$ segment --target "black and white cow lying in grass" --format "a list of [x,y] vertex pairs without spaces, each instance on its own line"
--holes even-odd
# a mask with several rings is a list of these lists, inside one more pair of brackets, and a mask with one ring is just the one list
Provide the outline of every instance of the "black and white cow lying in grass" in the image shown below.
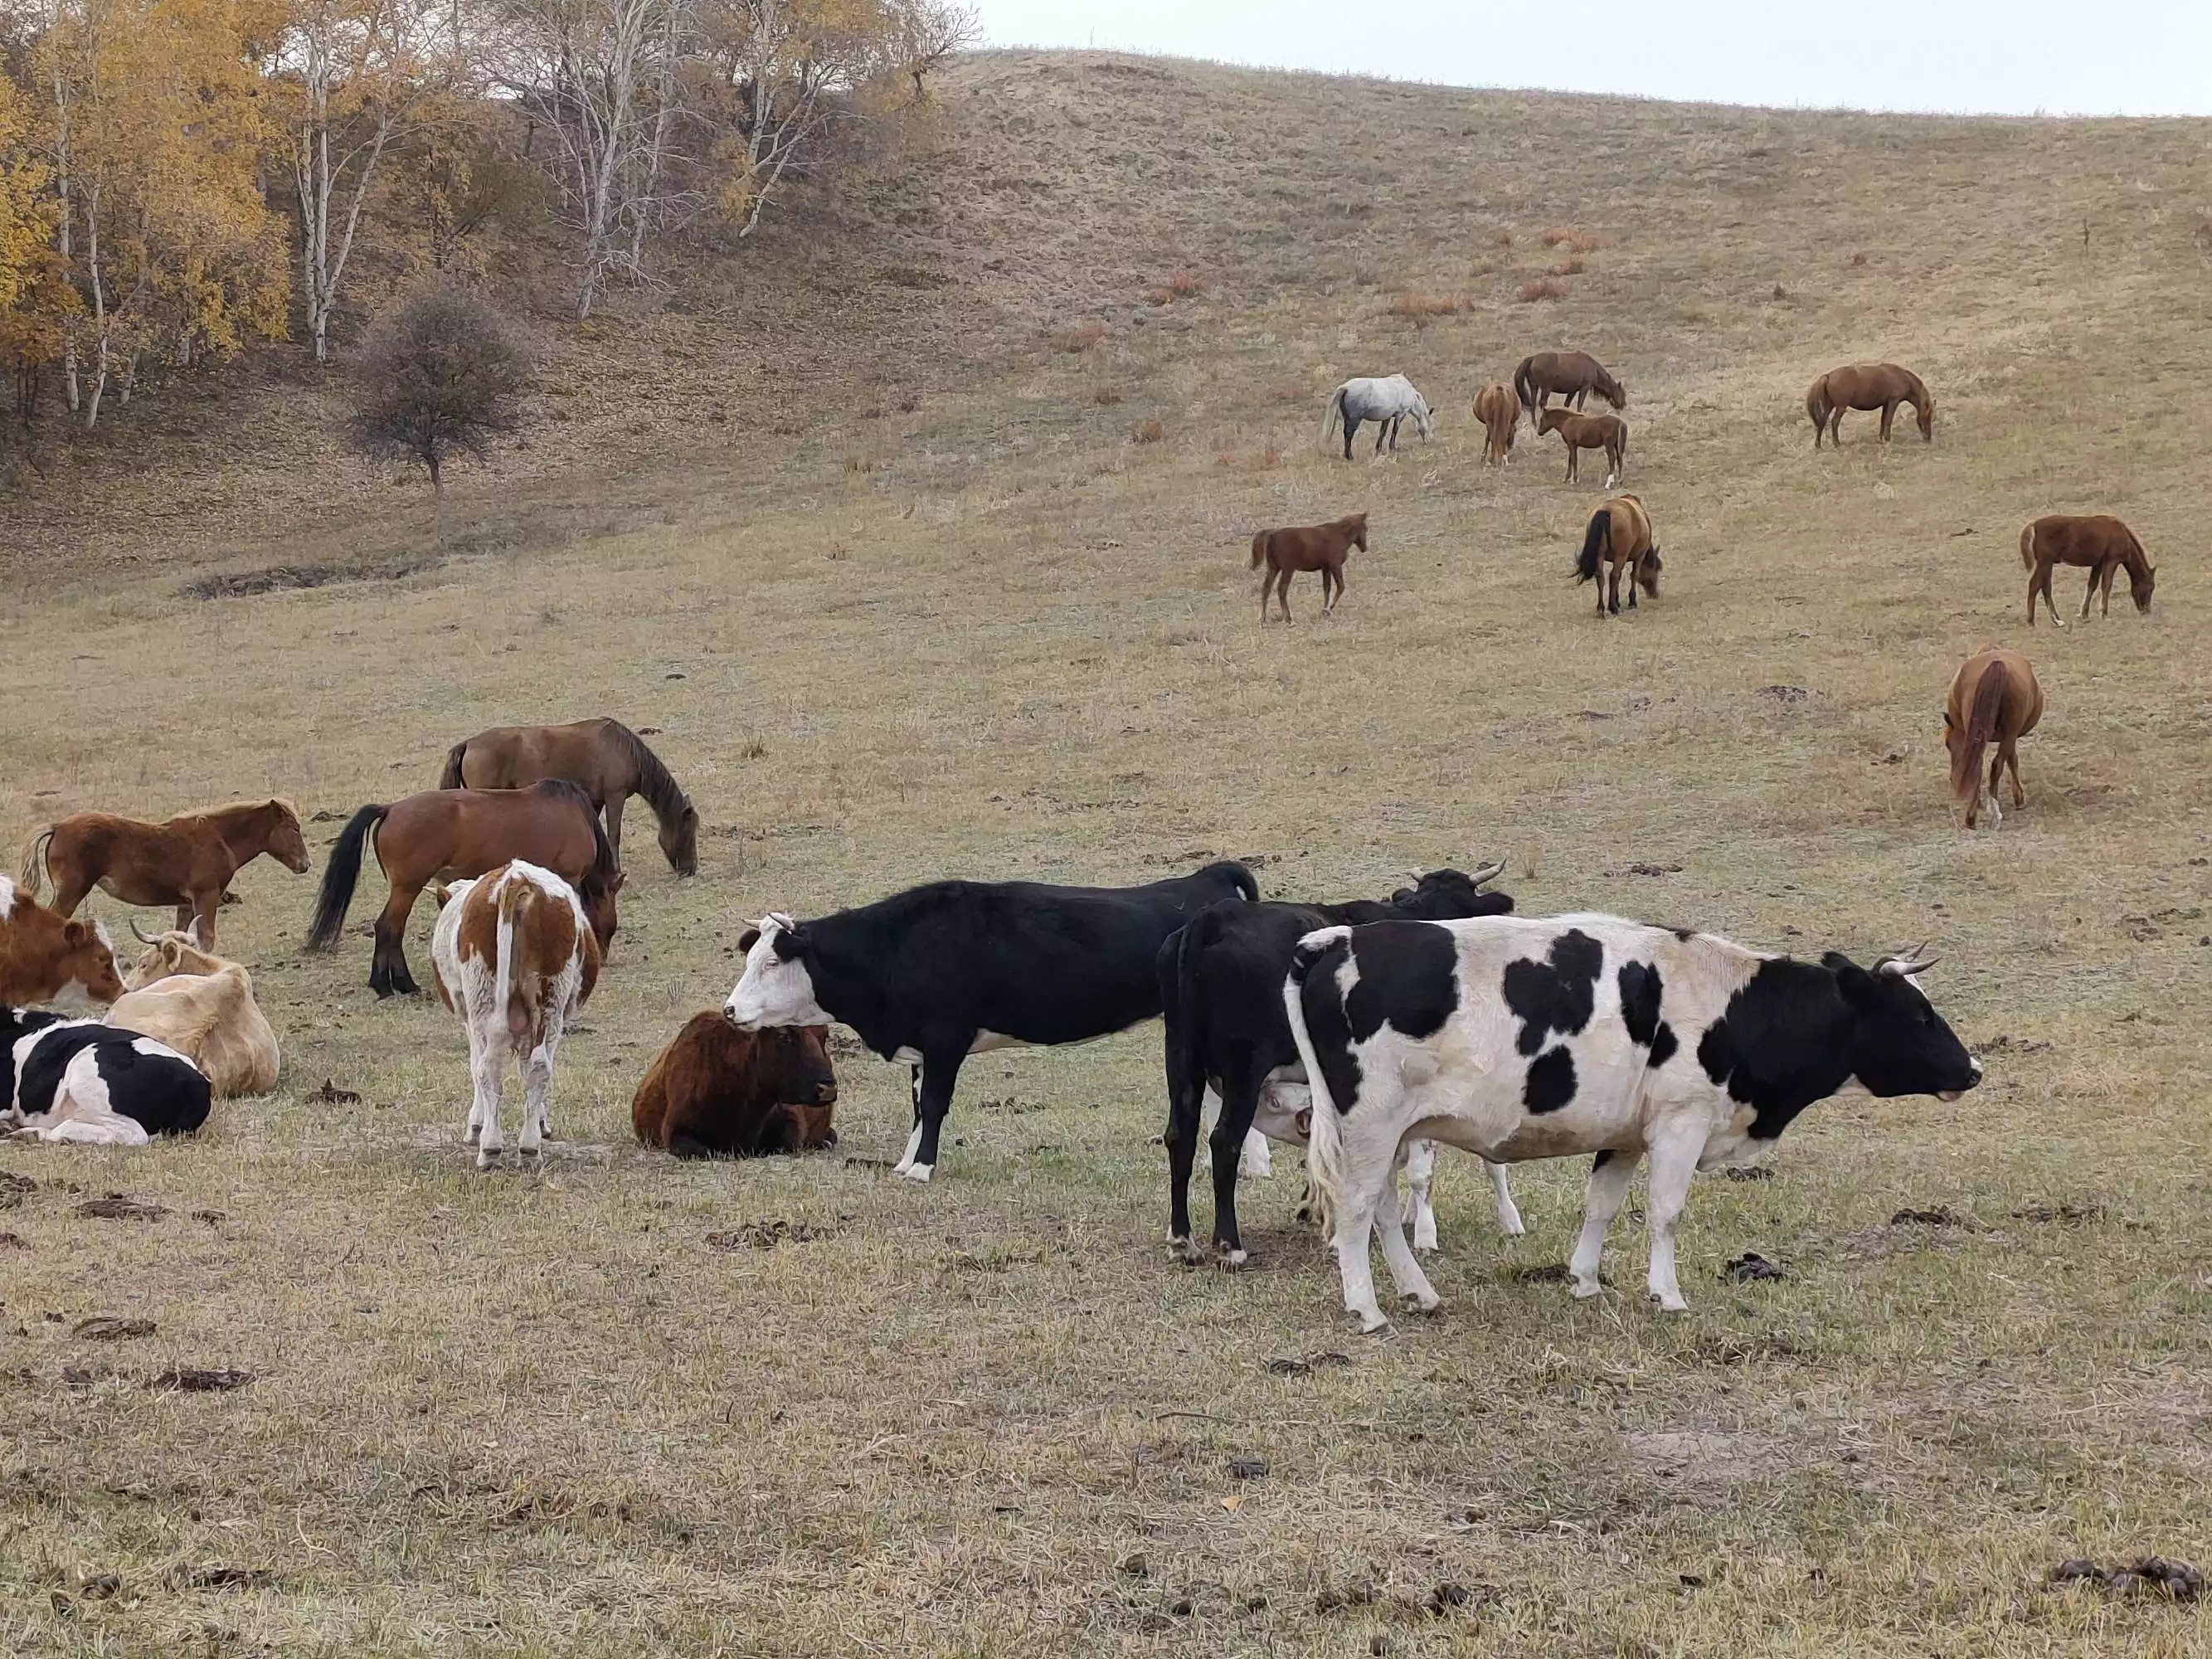
[[1669,1312],[1685,1309],[1675,1272],[1674,1229],[1694,1172],[1762,1156],[1802,1110],[1853,1083],[1880,1097],[1930,1093],[1948,1101],[1979,1083],[1983,1070],[1933,1008],[1913,976],[1929,963],[1889,956],[1867,969],[1832,951],[1816,963],[1758,952],[1715,936],[1643,926],[1603,915],[1384,922],[1318,930],[1300,940],[1284,991],[1286,1012],[1313,1090],[1311,1177],[1332,1226],[1346,1305],[1370,1332],[1387,1323],[1374,1296],[1368,1240],[1377,1231],[1396,1291],[1424,1310],[1439,1303],[1400,1226],[1394,1170],[1414,1133],[1502,1162],[1595,1152],[1582,1231],[1570,1265],[1576,1296],[1595,1295],[1601,1243],[1640,1158],[1649,1157],[1650,1295]]
[[106,1024],[0,1006],[0,1051],[9,1060],[8,1092],[0,1110],[0,1126],[49,1140],[115,1145],[145,1145],[153,1135],[191,1133],[204,1122],[212,1104],[210,1081],[188,1058],[155,1039]]

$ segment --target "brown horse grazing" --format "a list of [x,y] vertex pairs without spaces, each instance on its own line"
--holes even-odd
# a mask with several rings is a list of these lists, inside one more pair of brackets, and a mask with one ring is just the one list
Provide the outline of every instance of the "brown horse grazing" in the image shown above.
[[1849,365],[1832,370],[1814,382],[1807,395],[1805,409],[1815,428],[1815,447],[1818,452],[1824,433],[1833,446],[1840,447],[1840,422],[1845,410],[1881,410],[1880,438],[1889,442],[1894,414],[1900,403],[1912,404],[1923,440],[1931,442],[1935,402],[1920,377],[1893,363]]
[[1640,584],[1647,595],[1656,599],[1662,563],[1648,516],[1637,495],[1626,494],[1602,501],[1591,515],[1575,568],[1577,583],[1598,579],[1601,562],[1609,568],[1609,584],[1600,584],[1597,610],[1600,619],[1620,611],[1620,591],[1624,569],[1632,573],[1628,597],[1629,609],[1637,609],[1636,587]]
[[566,725],[495,728],[477,734],[449,751],[441,788],[514,789],[548,778],[563,779],[580,787],[604,814],[607,837],[619,863],[624,803],[632,794],[643,796],[657,817],[660,848],[678,875],[696,875],[698,812],[665,766],[630,727],[603,717]]
[[1325,616],[1332,612],[1345,587],[1343,568],[1352,546],[1367,551],[1367,514],[1364,511],[1319,526],[1261,530],[1253,538],[1251,568],[1266,568],[1261,588],[1262,624],[1268,621],[1270,589],[1277,591],[1285,622],[1291,621],[1287,598],[1292,575],[1300,572],[1319,570],[1322,578]]
[[1539,436],[1559,432],[1566,447],[1565,482],[1575,482],[1578,477],[1578,456],[1581,449],[1604,449],[1609,464],[1607,488],[1615,487],[1623,473],[1627,438],[1627,426],[1615,415],[1589,416],[1573,413],[1563,407],[1545,410],[1539,419]]
[[265,853],[297,874],[307,872],[311,860],[296,811],[288,800],[273,798],[176,817],[158,824],[106,814],[84,812],[55,822],[38,832],[26,849],[21,878],[27,890],[35,897],[42,876],[52,879],[55,909],[70,916],[94,885],[128,905],[174,907],[178,930],[197,924],[204,945],[213,947],[216,915],[226,888],[240,867]]
[[1625,388],[1592,356],[1580,351],[1563,353],[1547,351],[1525,358],[1517,368],[1514,378],[1514,391],[1533,424],[1539,420],[1552,392],[1562,393],[1566,405],[1583,410],[1589,392],[1595,390],[1617,413],[1627,402]]
[[2059,628],[2065,626],[2051,597],[2051,578],[2056,564],[2088,568],[2090,574],[2080,617],[2086,621],[2092,600],[2102,591],[2102,615],[2108,617],[2110,594],[2115,573],[2124,567],[2130,579],[2130,594],[2139,612],[2148,612],[2154,590],[2155,572],[2135,534],[2121,520],[2107,515],[2046,515],[2027,525],[2021,533],[2020,545],[2023,564],[2031,573],[2028,602],[2030,624],[2034,625],[2039,595]]
[[1510,458],[1521,416],[1521,405],[1504,384],[1493,382],[1483,387],[1475,398],[1473,411],[1486,430],[1484,464],[1504,465]]
[[390,896],[374,927],[374,952],[369,983],[379,996],[420,994],[405,960],[403,933],[422,889],[441,877],[476,878],[513,860],[524,860],[550,871],[576,889],[603,953],[617,929],[615,898],[623,879],[595,809],[582,789],[563,780],[545,780],[522,790],[454,789],[421,793],[390,804],[363,805],[348,823],[332,849],[306,943],[310,950],[326,951],[336,945],[360,872],[364,845],[374,830],[376,858],[390,883]]
[[[1993,829],[2002,822],[1996,794],[2002,771],[2009,767],[2015,809],[2026,805],[2017,764],[2016,740],[2035,730],[2044,708],[2043,693],[2030,663],[2017,653],[1992,647],[1982,650],[1960,667],[1950,684],[1945,715],[1945,741],[1951,756],[1951,786],[1955,798],[1966,805],[1965,827],[1972,830],[1984,807]],[[1984,787],[1979,764],[1986,746],[1994,739],[1999,746]]]

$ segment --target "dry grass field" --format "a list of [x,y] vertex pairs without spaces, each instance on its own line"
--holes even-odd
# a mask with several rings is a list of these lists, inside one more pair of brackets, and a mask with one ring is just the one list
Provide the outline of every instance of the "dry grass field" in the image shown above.
[[[1458,92],[1097,58],[997,55],[949,77],[944,156],[904,269],[851,274],[847,303],[874,329],[785,434],[580,393],[531,451],[457,485],[455,556],[427,563],[427,503],[311,450],[245,505],[218,470],[118,479],[113,500],[224,494],[221,525],[56,548],[0,595],[0,841],[81,806],[146,814],[279,790],[321,818],[434,784],[447,744],[486,724],[610,713],[644,727],[702,807],[702,876],[678,884],[635,817],[622,932],[586,1030],[563,1052],[543,1170],[473,1170],[462,1033],[434,1002],[374,1003],[364,938],[303,957],[311,882],[257,864],[222,926],[287,1046],[279,1092],[224,1106],[195,1141],[131,1152],[7,1146],[0,1236],[0,1651],[10,1654],[2202,1654],[2203,1611],[2042,1583],[2063,1557],[2212,1556],[2212,1225],[2203,988],[2212,960],[2212,661],[2203,645],[2201,386],[2212,362],[2202,125],[1878,119]],[[1594,1304],[1550,1282],[1578,1223],[1582,1164],[1517,1169],[1528,1237],[1503,1243],[1474,1165],[1442,1172],[1441,1316],[1356,1340],[1319,1242],[1295,1224],[1296,1159],[1249,1194],[1247,1273],[1168,1264],[1158,1027],[1073,1051],[986,1055],[968,1067],[933,1187],[886,1176],[907,1123],[904,1070],[845,1054],[837,1153],[757,1165],[682,1166],[631,1144],[627,1101],[659,1043],[729,989],[743,917],[853,903],[941,873],[1139,881],[1223,854],[1252,860],[1271,895],[1386,891],[1407,869],[1504,855],[1524,912],[1598,907],[1790,950],[1936,948],[1930,991],[1990,1073],[1964,1101],[1828,1102],[1791,1130],[1765,1182],[1699,1180],[1682,1231],[1686,1317],[1650,1310],[1632,1206]],[[1549,345],[1592,349],[1629,386],[1630,465],[1667,556],[1659,601],[1602,624],[1567,569],[1596,484],[1565,487],[1556,447],[1483,471],[1474,392]],[[2022,753],[2030,803],[1994,833],[1962,832],[1944,790],[1941,696],[1957,662],[1990,641],[2032,653],[2050,709]],[[2049,510],[2119,512],[2161,565],[2155,611],[2028,629],[2018,528]],[[1366,507],[1375,535],[1332,622],[1301,578],[1293,627],[1258,624],[1249,533]],[[1849,416],[1841,453],[1814,455],[1801,399],[1818,371],[1873,356],[1917,366],[1940,399],[1935,445]],[[1322,396],[1347,374],[1405,371],[1442,411],[1437,440],[1349,465],[1316,450]],[[408,557],[415,574],[207,601],[182,590],[207,572]],[[174,1365],[252,1371],[234,1392],[148,1388]],[[1721,1262],[1754,1249],[1785,1267],[1782,1283],[1725,1284]],[[781,343],[732,327],[718,345],[750,377]],[[317,518],[285,491],[347,478],[344,511]],[[96,1314],[155,1322],[121,1343],[72,1334]],[[162,1206],[150,1220],[81,1215],[109,1191]]]

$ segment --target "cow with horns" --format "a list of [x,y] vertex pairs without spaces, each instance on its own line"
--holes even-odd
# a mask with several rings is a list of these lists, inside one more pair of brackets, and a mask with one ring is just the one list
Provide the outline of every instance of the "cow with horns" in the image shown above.
[[[1170,1249],[1187,1263],[1200,1260],[1190,1223],[1188,1196],[1205,1096],[1212,1091],[1222,1104],[1209,1144],[1215,1205],[1213,1242],[1224,1265],[1238,1267],[1246,1261],[1234,1200],[1241,1162],[1264,1174],[1268,1139],[1303,1146],[1308,1139],[1310,1094],[1282,1003],[1281,987],[1300,937],[1318,927],[1395,918],[1437,920],[1511,913],[1515,902],[1506,894],[1483,890],[1504,868],[1502,860],[1468,873],[1447,868],[1419,875],[1388,900],[1310,905],[1274,902],[1218,904],[1201,913],[1163,946],[1157,964],[1164,1010],[1170,1196]],[[1407,1174],[1413,1202],[1415,1248],[1435,1248],[1435,1218],[1429,1194],[1434,1148],[1421,1141],[1408,1151]],[[1499,1165],[1489,1165],[1503,1231],[1517,1237],[1523,1230]]]
[[1071,1044],[1106,1036],[1162,1012],[1155,961],[1164,942],[1196,913],[1219,901],[1256,898],[1256,882],[1244,865],[1220,860],[1188,875],[1130,888],[1079,888],[1028,883],[937,882],[813,921],[771,913],[740,937],[746,964],[724,1008],[739,1030],[843,1023],[880,1057],[910,1065],[915,1122],[896,1171],[919,1182],[929,1181],[938,1159],[940,1132],[963,1062],[969,1054],[1012,1047]]
[[1439,1301],[1401,1231],[1393,1171],[1413,1132],[1502,1162],[1594,1152],[1583,1227],[1569,1267],[1576,1296],[1598,1294],[1601,1248],[1639,1158],[1649,1158],[1650,1295],[1668,1312],[1686,1309],[1675,1272],[1674,1230],[1694,1172],[1763,1155],[1802,1111],[1851,1084],[1881,1098],[1924,1093],[1948,1101],[1979,1084],[1983,1069],[1935,1010],[1917,981],[1933,958],[1893,955],[1864,969],[1835,951],[1814,963],[1759,952],[1717,937],[1589,914],[1552,918],[1381,922],[1318,930],[1299,941],[1283,992],[1286,1014],[1313,1090],[1311,1178],[1333,1227],[1346,1306],[1369,1332],[1385,1326],[1370,1279],[1370,1234],[1377,1231],[1396,1291],[1425,1311]]

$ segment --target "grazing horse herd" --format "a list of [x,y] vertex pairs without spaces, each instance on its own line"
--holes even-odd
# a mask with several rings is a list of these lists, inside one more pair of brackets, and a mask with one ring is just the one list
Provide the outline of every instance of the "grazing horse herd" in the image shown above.
[[[994,1048],[1088,1042],[1156,1018],[1163,1022],[1171,1253],[1200,1261],[1188,1195],[1209,1100],[1213,1252],[1231,1267],[1249,1259],[1236,1206],[1240,1170],[1266,1169],[1271,1140],[1307,1150],[1310,1204],[1331,1231],[1346,1306],[1369,1331],[1386,1324],[1370,1273],[1377,1242],[1396,1293],[1417,1309],[1438,1304],[1416,1255],[1437,1242],[1430,1187],[1439,1144],[1484,1159],[1504,1233],[1522,1231],[1504,1166],[1534,1158],[1590,1156],[1583,1223],[1569,1270],[1576,1297],[1597,1294],[1600,1251],[1639,1160],[1650,1163],[1648,1292],[1663,1310],[1682,1309],[1674,1234],[1693,1173],[1762,1155],[1803,1110],[1844,1088],[1955,1100],[1982,1073],[1920,988],[1930,957],[1901,952],[1863,968],[1836,951],[1808,962],[1595,913],[1526,919],[1493,884],[1504,865],[1431,871],[1386,896],[1307,904],[1261,901],[1250,870],[1230,860],[1134,888],[943,880],[809,920],[771,911],[738,939],[744,966],[720,1009],[695,1014],[647,1068],[632,1103],[638,1140],[685,1158],[793,1153],[836,1144],[832,1023],[911,1073],[912,1129],[896,1172],[929,1182],[963,1062]],[[419,894],[434,891],[434,985],[465,1032],[472,1088],[465,1133],[486,1169],[506,1150],[501,1103],[510,1057],[524,1084],[520,1154],[542,1152],[556,1056],[599,978],[616,930],[623,805],[635,793],[654,811],[661,851],[679,878],[697,872],[698,811],[636,732],[606,720],[486,731],[450,749],[438,788],[358,809],[332,845],[306,939],[311,951],[336,946],[366,857],[373,854],[390,890],[374,925],[369,983],[379,997],[416,993],[402,939]],[[0,1120],[46,1139],[129,1145],[200,1127],[213,1100],[272,1088],[281,1056],[246,969],[214,954],[217,914],[240,866],[265,853],[297,873],[310,862],[296,810],[274,798],[150,823],[94,812],[58,820],[33,836],[18,882],[0,876],[0,1048],[10,1066]],[[1476,396],[1486,465],[1508,463],[1521,419],[1562,438],[1571,483],[1582,449],[1603,450],[1615,486],[1626,456],[1626,389],[1588,354],[1540,352]],[[2001,820],[1996,793],[2006,771],[2022,805],[2016,745],[2040,720],[2044,694],[2025,657],[1990,648],[1959,669],[1944,713],[1952,785],[1970,827]],[[2117,519],[2047,517],[2021,532],[2032,624],[2059,562],[2089,571],[2081,617],[2124,569],[2138,610],[2149,610],[2155,574],[2137,538]],[[1644,502],[1624,493],[1594,508],[1572,567],[1605,618],[1657,594],[1662,558]],[[1264,624],[1299,570],[1321,572],[1326,617],[1343,595],[1345,560],[1369,545],[1366,514],[1254,536]],[[1807,395],[1816,447],[1836,441],[1845,410],[1880,410],[1883,441],[1903,403],[1931,441],[1934,402],[1919,377],[1886,363],[1832,370]],[[1403,420],[1431,436],[1433,412],[1404,375],[1346,381],[1329,395],[1322,441],[1376,423],[1376,453],[1395,449]],[[129,905],[174,908],[175,930],[149,936],[127,982],[105,928],[73,917],[94,886]],[[31,1003],[107,1012],[103,1020],[29,1011]],[[1582,412],[1593,392],[1616,413]]]

